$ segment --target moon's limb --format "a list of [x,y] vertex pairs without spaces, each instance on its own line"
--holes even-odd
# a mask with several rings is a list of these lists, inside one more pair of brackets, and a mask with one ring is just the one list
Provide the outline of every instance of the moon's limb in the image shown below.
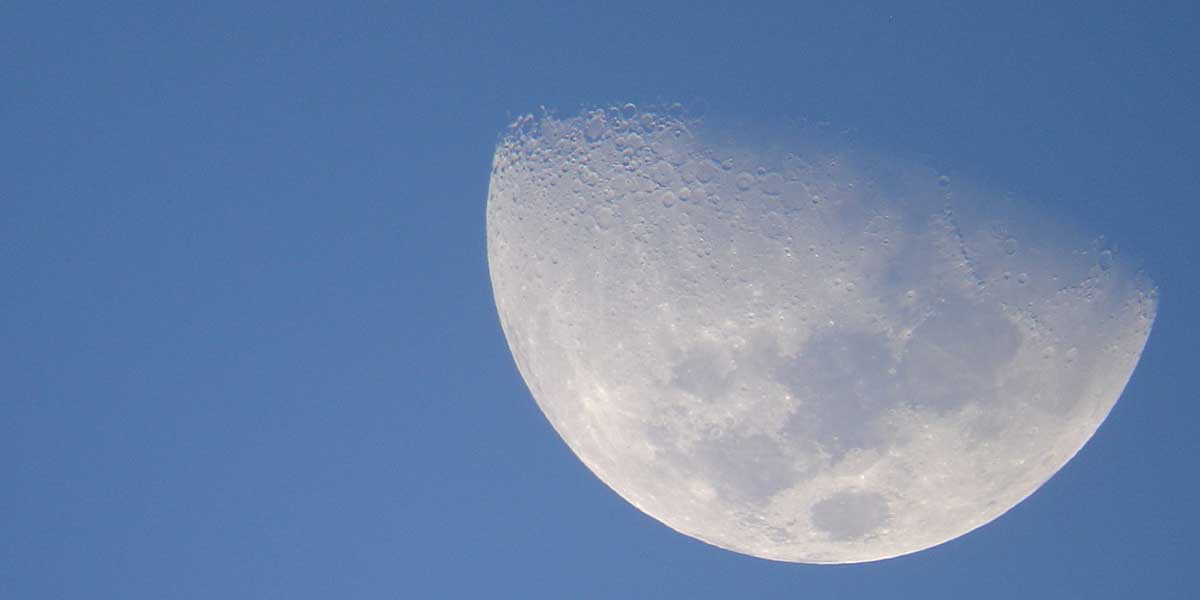
[[496,151],[487,207],[488,262],[501,323],[519,369],[545,415],[580,459],[615,491],[645,512],[678,531],[731,550],[777,560],[824,563],[863,562],[910,553],[953,539],[996,518],[1036,490],[1083,446],[1113,407],[1140,356],[1155,315],[1155,289],[1103,244],[1070,233],[1011,200],[910,164],[798,146],[791,153],[714,142],[694,124],[675,118],[614,110],[568,119],[522,119]]

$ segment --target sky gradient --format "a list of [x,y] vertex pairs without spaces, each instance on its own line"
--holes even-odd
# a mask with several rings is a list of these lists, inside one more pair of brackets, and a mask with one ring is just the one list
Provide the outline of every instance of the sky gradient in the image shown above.
[[[1200,12],[1194,3],[1009,3],[973,10],[948,2],[916,2],[903,9],[850,5],[538,2],[419,5],[219,2],[196,6],[117,2],[97,6],[17,2],[0,7],[0,374],[0,598],[722,598],[962,597],[1189,598],[1197,550],[1196,399],[1198,248]],[[934,549],[879,563],[834,567],[773,563],[720,550],[669,530],[614,495],[574,457],[545,421],[516,371],[499,326],[488,277],[483,216],[494,144],[512,118],[546,107],[563,113],[622,101],[703,103],[714,113],[763,118],[798,115],[854,129],[880,147],[931,157],[949,173],[969,173],[1069,213],[1141,261],[1161,293],[1157,323],[1126,392],[1090,444],[1041,490],[994,523]]]

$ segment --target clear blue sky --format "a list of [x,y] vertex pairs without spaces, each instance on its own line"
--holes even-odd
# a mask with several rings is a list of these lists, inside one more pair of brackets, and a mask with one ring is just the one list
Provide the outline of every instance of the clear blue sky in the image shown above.
[[[0,598],[924,598],[1191,598],[1198,555],[1197,399],[1200,185],[1200,10],[1195,2],[1047,2],[859,4],[586,2],[537,3],[89,3],[9,2],[0,7],[0,567]],[[1161,292],[1160,314],[1139,368],[1110,418],[1080,455],[1033,497],[987,527],[934,549],[881,563],[836,567],[774,563],[726,552],[672,532],[628,505],[590,474],[551,430],[520,380],[498,325],[487,274],[483,213],[493,145],[510,118],[545,105],[569,114],[586,105],[700,99],[719,111],[755,116],[804,115],[852,126],[886,145],[932,156],[1069,209],[1142,260]]]

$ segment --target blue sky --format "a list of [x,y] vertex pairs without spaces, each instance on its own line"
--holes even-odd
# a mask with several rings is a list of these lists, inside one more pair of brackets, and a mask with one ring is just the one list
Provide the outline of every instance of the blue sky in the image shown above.
[[[427,3],[17,3],[0,8],[0,428],[0,598],[659,598],[663,597],[1188,598],[1197,551],[1196,400],[1198,249],[1200,9],[1193,3],[913,3],[903,8],[856,3]],[[990,525],[940,547],[878,564],[826,567],[774,563],[726,552],[674,533],[628,505],[592,476],[555,435],[520,381],[499,327],[487,275],[483,214],[493,146],[510,119],[544,105],[570,115],[581,107],[629,101],[705,103],[714,111],[757,117],[802,115],[854,128],[883,146],[934,157],[949,171],[983,176],[1076,215],[1142,261],[1162,294],[1157,324],[1127,391],[1093,441],[1038,493]]]

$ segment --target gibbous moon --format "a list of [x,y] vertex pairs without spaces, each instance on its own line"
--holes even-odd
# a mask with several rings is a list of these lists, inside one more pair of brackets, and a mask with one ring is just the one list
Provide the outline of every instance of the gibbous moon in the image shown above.
[[775,560],[812,563],[853,563],[894,557],[944,543],[991,521],[1034,492],[1084,446],[1116,403],[1142,352],[1155,315],[1155,289],[1102,239],[1080,235],[1036,207],[909,162],[869,154],[850,145],[781,134],[756,143],[681,116],[649,114],[629,105],[566,119],[525,117],[502,141],[495,154],[487,207],[488,260],[499,318],[516,363],[536,402],[565,442],[599,478],[636,507],[679,532],[729,550]]

